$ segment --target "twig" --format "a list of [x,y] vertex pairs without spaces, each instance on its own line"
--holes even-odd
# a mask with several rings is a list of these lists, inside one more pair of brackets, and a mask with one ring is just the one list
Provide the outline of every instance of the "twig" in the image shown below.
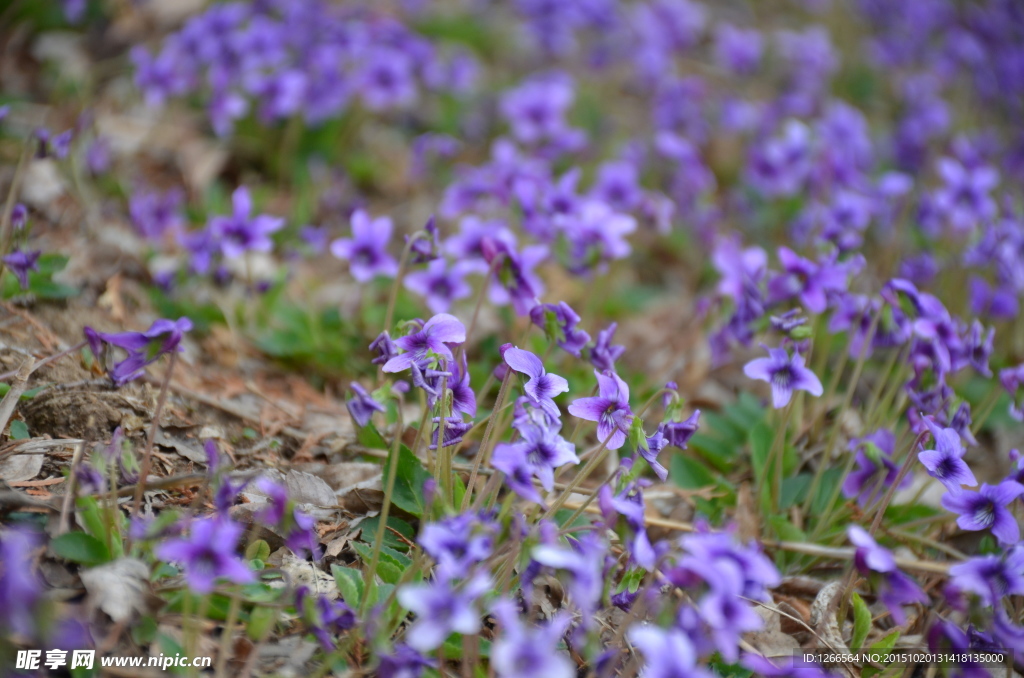
[[21,396],[27,388],[27,382],[35,364],[35,358],[30,356],[26,360],[19,369],[14,379],[11,384],[8,392],[0,403],[0,437],[7,426],[9,420],[12,415]]

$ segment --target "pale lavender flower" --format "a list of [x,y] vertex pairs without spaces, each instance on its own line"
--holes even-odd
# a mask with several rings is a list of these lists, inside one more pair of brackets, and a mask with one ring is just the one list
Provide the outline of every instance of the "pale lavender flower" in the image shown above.
[[996,485],[982,484],[979,491],[964,491],[958,494],[948,493],[942,497],[941,504],[948,510],[958,514],[957,525],[964,530],[975,531],[988,529],[1002,542],[1009,544],[1016,544],[1020,538],[1019,527],[1008,505],[1024,493],[1024,485],[1011,480],[1006,480]]
[[602,373],[595,370],[595,375],[598,381],[599,396],[576,399],[569,407],[569,413],[582,419],[598,422],[597,431],[599,440],[606,443],[608,450],[619,449],[625,442],[633,417],[629,404],[629,390],[625,382],[614,373]]
[[534,271],[535,267],[548,257],[549,249],[546,245],[528,245],[518,251],[501,241],[485,237],[480,244],[488,265],[493,265],[496,258],[501,257],[495,272],[489,291],[490,301],[497,305],[512,304],[518,315],[527,315],[537,303],[537,298],[544,293],[543,283]]
[[997,210],[995,201],[989,193],[999,184],[999,173],[993,168],[985,166],[973,168],[966,167],[959,162],[950,158],[943,158],[938,161],[938,171],[945,184],[934,196],[934,205],[946,218],[954,229],[961,232],[968,231],[982,225],[995,216]]
[[399,264],[386,250],[393,228],[391,219],[387,217],[372,218],[365,210],[355,210],[351,217],[352,238],[338,238],[331,243],[331,252],[335,257],[348,261],[352,276],[359,282],[368,282],[376,276],[394,277],[398,272]]
[[886,606],[895,624],[902,624],[905,620],[904,605],[915,603],[928,604],[929,598],[916,583],[898,569],[894,558],[888,550],[880,546],[867,531],[856,525],[849,525],[847,532],[849,539],[856,546],[855,564],[861,574],[871,579],[875,584],[879,598]]
[[768,382],[772,386],[773,406],[777,409],[784,407],[789,403],[794,391],[803,390],[814,396],[821,396],[823,392],[822,384],[816,375],[810,370],[804,367],[804,357],[796,352],[791,358],[784,348],[769,348],[770,357],[754,359],[744,366],[744,372],[749,378]]
[[495,448],[491,457],[491,466],[505,474],[505,480],[511,490],[523,499],[544,506],[544,499],[533,484],[534,470],[528,461],[525,446],[508,443],[499,443]]
[[[848,498],[855,498],[861,507],[866,507],[868,502],[880,498],[880,494],[893,484],[899,473],[899,468],[891,459],[895,445],[895,436],[889,429],[879,429],[871,434],[850,441],[849,450],[855,452],[856,467],[845,479],[842,488],[843,495]],[[908,475],[902,479],[899,489],[904,489],[911,485],[913,479]]]
[[210,232],[219,244],[223,255],[229,259],[243,256],[247,251],[262,252],[269,252],[274,248],[270,235],[284,227],[285,219],[262,214],[252,217],[252,202],[248,189],[241,185],[232,194],[233,211],[231,216],[216,216],[209,222]]
[[1024,421],[1024,390],[1020,387],[1024,386],[1024,362],[1018,366],[1001,370],[999,374],[1000,383],[1010,396],[1009,415],[1019,421]]
[[207,594],[213,591],[217,579],[224,578],[239,584],[252,583],[256,576],[234,552],[240,538],[245,530],[243,526],[229,520],[217,517],[197,520],[192,523],[190,534],[187,538],[169,540],[157,545],[154,552],[161,559],[180,563],[184,566],[187,585],[196,593]]
[[16,203],[12,209],[10,219],[11,225],[15,232],[23,230],[28,221],[28,211],[24,204],[20,203]]
[[436,659],[426,657],[407,645],[397,645],[391,654],[385,654],[380,657],[380,663],[377,669],[377,677],[382,678],[419,678],[426,667],[437,667]]
[[491,556],[495,526],[470,512],[446,518],[438,522],[427,523],[422,528],[417,540],[422,548],[436,561],[445,578],[454,579],[462,579],[469,576],[471,567]]
[[784,271],[774,276],[768,283],[770,301],[777,302],[795,298],[799,298],[809,312],[820,313],[826,310],[828,303],[827,292],[841,292],[846,288],[848,272],[847,266],[828,261],[819,264],[799,256],[787,247],[779,247],[778,255]]
[[503,352],[503,360],[511,369],[529,378],[523,386],[524,391],[533,404],[539,407],[549,414],[552,419],[559,419],[561,414],[553,399],[556,395],[569,391],[568,381],[559,375],[547,373],[541,361],[535,354],[512,346]]
[[761,61],[763,49],[763,38],[757,30],[739,28],[727,23],[721,23],[716,30],[715,56],[719,66],[737,75],[744,75],[756,71]]
[[414,77],[414,65],[409,54],[399,50],[387,48],[377,48],[363,58],[363,64],[357,77],[357,86],[364,101],[370,110],[377,111],[392,109],[407,108],[415,102],[417,97],[416,83]]
[[41,583],[33,565],[33,551],[41,544],[38,535],[22,528],[11,528],[0,532],[0,604],[0,609],[4,610],[3,617],[0,621],[0,627],[6,632],[19,634],[26,637],[33,637],[37,622],[36,605],[42,594]]

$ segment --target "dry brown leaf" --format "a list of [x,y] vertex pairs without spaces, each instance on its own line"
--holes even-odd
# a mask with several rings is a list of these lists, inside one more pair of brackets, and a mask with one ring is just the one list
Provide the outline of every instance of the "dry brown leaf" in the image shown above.
[[89,595],[89,604],[103,611],[116,622],[124,622],[129,620],[137,613],[142,614],[146,612],[148,605],[147,601],[151,593],[149,585],[149,570],[145,563],[140,560],[132,558],[122,558],[81,572],[80,577]]
[[0,461],[0,478],[13,485],[17,483],[34,479],[41,471],[45,455],[39,454],[17,454]]

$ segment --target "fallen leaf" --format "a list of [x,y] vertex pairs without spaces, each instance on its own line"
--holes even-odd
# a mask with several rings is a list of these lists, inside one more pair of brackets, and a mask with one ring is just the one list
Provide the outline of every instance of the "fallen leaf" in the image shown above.
[[0,475],[8,484],[12,485],[35,478],[41,471],[45,455],[39,454],[21,454],[12,456],[0,462]]
[[149,597],[151,592],[149,586],[149,570],[145,563],[135,558],[121,558],[112,562],[85,570],[80,572],[80,577],[90,597],[90,604],[100,609],[116,622],[126,622],[136,614],[144,614],[147,610]]

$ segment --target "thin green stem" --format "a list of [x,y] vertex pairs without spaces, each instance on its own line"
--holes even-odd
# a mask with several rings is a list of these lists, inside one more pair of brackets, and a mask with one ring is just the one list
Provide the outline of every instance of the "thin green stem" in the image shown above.
[[421,229],[410,236],[403,249],[397,274],[391,288],[389,298],[385,319],[382,331],[387,332],[391,330],[398,293],[403,281],[408,264],[409,257],[413,244],[418,240],[424,238],[430,238],[429,234]]
[[469,504],[473,490],[475,486],[481,464],[487,447],[493,434],[495,422],[510,388],[511,382],[515,373],[509,368],[504,376],[492,411],[488,419],[488,423],[474,459],[466,492],[461,503],[461,510],[465,511]]
[[365,578],[366,585],[363,598],[360,602],[360,617],[364,615],[369,601],[376,588],[376,570],[385,533],[393,493],[397,475],[402,433],[404,429],[402,415],[402,409],[400,405],[396,410],[398,417],[388,463],[388,471],[385,483],[384,498],[379,517],[379,521],[373,546],[371,560]]

